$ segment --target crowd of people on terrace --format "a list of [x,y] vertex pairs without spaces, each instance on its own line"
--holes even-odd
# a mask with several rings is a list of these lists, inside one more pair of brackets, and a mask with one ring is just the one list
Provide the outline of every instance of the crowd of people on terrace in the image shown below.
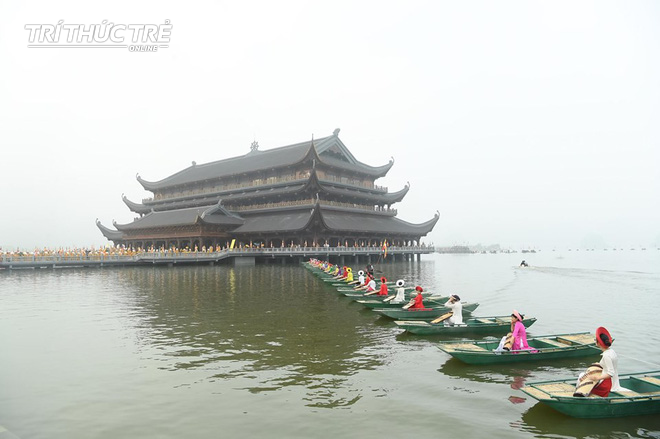
[[[49,257],[56,257],[70,259],[133,256],[149,253],[173,254],[202,253],[210,253],[223,251],[231,247],[229,245],[203,246],[200,247],[196,245],[192,247],[187,246],[180,248],[173,246],[168,247],[160,246],[161,247],[150,246],[146,248],[120,245],[122,246],[114,246],[98,247],[94,246],[86,247],[60,247],[55,249],[44,247],[31,250],[5,250],[0,246],[0,259],[5,258],[28,257],[32,258]],[[262,243],[251,243],[247,244],[239,243],[234,246],[234,249],[254,249],[265,248]],[[286,247],[295,248],[307,247],[307,245],[294,244],[292,243]],[[348,246],[338,246],[332,248],[344,248]],[[427,247],[423,243],[420,247]],[[327,243],[324,247],[330,247]],[[381,247],[375,245],[372,247]]]

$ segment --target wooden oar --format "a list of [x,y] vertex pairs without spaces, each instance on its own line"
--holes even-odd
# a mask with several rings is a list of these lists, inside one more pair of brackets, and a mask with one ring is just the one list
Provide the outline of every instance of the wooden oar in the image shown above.
[[414,304],[415,300],[413,299],[411,299],[408,304],[405,305],[401,308],[406,310],[408,309]]
[[364,296],[369,296],[374,295],[378,293],[378,291],[373,291],[371,292],[365,293]]
[[453,312],[449,312],[445,314],[444,314],[437,318],[431,321],[430,323],[434,324],[439,323],[447,319],[453,315]]
[[395,298],[397,296],[392,295],[390,296],[389,296],[382,301],[384,302],[389,302]]

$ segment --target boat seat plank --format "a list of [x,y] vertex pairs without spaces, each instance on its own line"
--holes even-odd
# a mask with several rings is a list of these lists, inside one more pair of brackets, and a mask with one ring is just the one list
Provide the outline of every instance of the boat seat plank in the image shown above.
[[630,390],[619,390],[621,391],[611,392],[609,396],[612,397],[616,395],[618,395],[626,397],[633,397],[642,396],[643,394]]
[[476,318],[477,321],[481,323],[491,324],[493,323],[493,319],[485,318]]
[[546,399],[550,396],[549,395],[535,387],[529,387],[525,388],[525,389],[529,394],[537,399]]
[[660,378],[648,376],[644,377],[635,377],[640,380],[651,384],[660,386]]
[[550,338],[538,338],[537,340],[541,341],[542,342],[547,343],[554,346],[561,347],[565,347],[568,345],[567,344],[557,340]]
[[468,343],[452,343],[450,346],[455,349],[465,350],[472,351],[487,351],[486,349],[480,346],[474,344]]
[[576,334],[574,335],[567,335],[556,338],[561,341],[562,339],[567,341],[567,344],[577,343],[584,344],[595,344],[595,334]]
[[553,396],[572,396],[575,390],[575,386],[567,383],[548,383],[550,384],[539,385],[535,387],[542,391]]
[[533,396],[538,399],[548,399],[554,397],[572,397],[575,389],[574,386],[569,385],[564,383],[553,383],[551,384],[539,385],[532,387],[527,387],[526,389]]

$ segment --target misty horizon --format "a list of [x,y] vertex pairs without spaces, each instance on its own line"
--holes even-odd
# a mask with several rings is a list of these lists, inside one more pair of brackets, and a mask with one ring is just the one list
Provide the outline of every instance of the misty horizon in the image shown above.
[[[0,49],[5,68],[0,71],[0,138],[3,182],[0,246],[3,250],[111,245],[96,227],[96,219],[109,226],[131,222],[135,217],[121,199],[122,194],[136,202],[153,195],[138,184],[136,174],[149,181],[157,181],[189,166],[244,155],[255,140],[266,150],[329,135],[341,127],[341,139],[359,161],[376,167],[395,159],[391,171],[375,183],[396,192],[410,182],[410,191],[396,207],[399,219],[418,224],[440,212],[440,220],[422,242],[439,246],[492,244],[511,249],[654,249],[660,246],[660,132],[655,125],[660,118],[660,5],[656,2],[507,2],[382,4],[338,2],[309,4],[300,2],[200,3],[195,9],[175,2],[116,2],[108,9],[74,0],[0,5]],[[29,48],[27,24],[59,22],[97,24],[105,20],[120,24],[172,22],[170,46],[142,53],[119,49]]]

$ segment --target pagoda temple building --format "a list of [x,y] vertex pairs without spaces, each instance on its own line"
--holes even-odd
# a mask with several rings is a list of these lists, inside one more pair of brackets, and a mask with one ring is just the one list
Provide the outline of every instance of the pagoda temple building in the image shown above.
[[339,138],[339,128],[331,136],[263,151],[254,142],[248,154],[204,164],[193,162],[191,166],[159,181],[146,181],[137,174],[137,179],[144,189],[153,193],[153,197],[145,199],[138,203],[121,196],[129,209],[139,215],[132,223],[120,224],[113,221],[114,230],[103,225],[97,219],[97,225],[105,237],[115,244],[143,248],[178,248],[227,247],[233,240],[236,246],[282,247],[293,246],[315,247],[320,246],[380,246],[386,239],[389,246],[418,245],[421,238],[432,230],[439,218],[438,213],[424,223],[414,224],[399,219],[393,205],[403,199],[409,190],[409,184],[394,193],[376,185],[374,181],[385,176],[394,164],[393,159],[383,166],[371,166],[358,161]]

